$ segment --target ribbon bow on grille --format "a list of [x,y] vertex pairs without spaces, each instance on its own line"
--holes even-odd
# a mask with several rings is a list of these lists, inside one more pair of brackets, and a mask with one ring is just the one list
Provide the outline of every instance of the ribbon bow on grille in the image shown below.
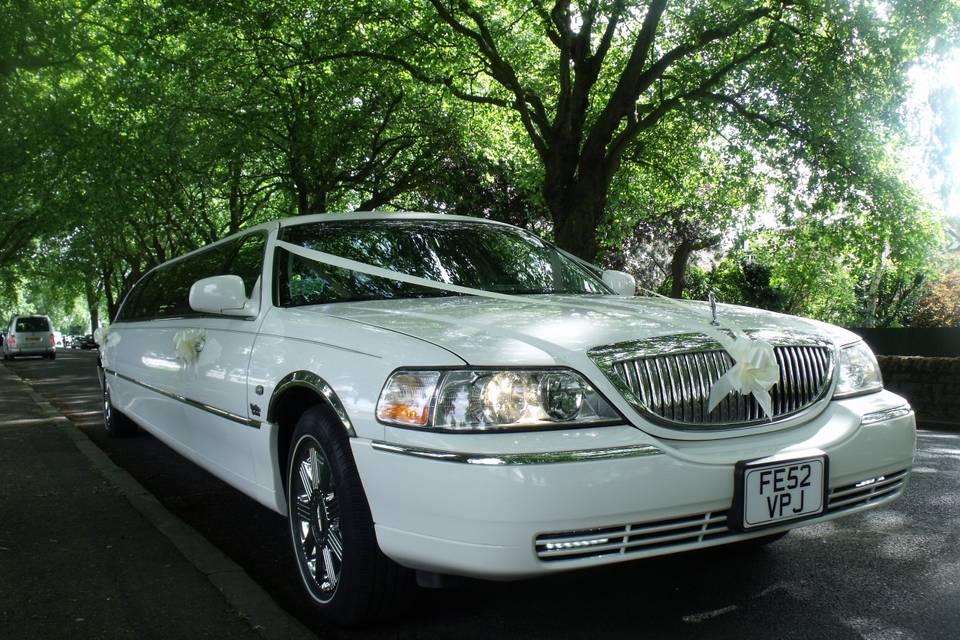
[[749,338],[739,331],[734,339],[719,332],[710,332],[720,341],[721,345],[734,361],[734,365],[711,386],[708,402],[708,411],[713,411],[716,407],[729,393],[736,391],[743,395],[752,394],[768,418],[773,419],[772,401],[769,391],[780,379],[780,371],[773,346],[766,341]]

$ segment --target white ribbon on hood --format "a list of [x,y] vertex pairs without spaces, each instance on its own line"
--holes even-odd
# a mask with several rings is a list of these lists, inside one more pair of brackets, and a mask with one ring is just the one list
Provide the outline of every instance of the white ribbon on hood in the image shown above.
[[[773,346],[765,341],[751,338],[730,319],[724,319],[730,333],[712,325],[705,317],[701,322],[691,322],[686,315],[692,310],[675,300],[649,290],[641,289],[645,292],[663,300],[683,311],[685,316],[675,317],[677,323],[716,340],[734,361],[734,365],[712,385],[708,401],[708,411],[712,411],[730,392],[736,391],[743,395],[752,394],[768,418],[773,419],[772,400],[768,390],[780,380],[780,372]],[[277,241],[276,245],[304,259],[364,274],[443,291],[520,303],[571,308],[580,311],[582,307],[561,302],[505,294],[440,282],[406,274],[282,241]]]

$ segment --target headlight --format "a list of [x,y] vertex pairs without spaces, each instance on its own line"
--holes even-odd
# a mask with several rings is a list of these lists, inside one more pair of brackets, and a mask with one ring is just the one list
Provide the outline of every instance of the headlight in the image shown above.
[[861,341],[840,349],[838,373],[839,378],[834,397],[844,397],[882,390],[882,379],[878,363],[870,348]]
[[426,371],[410,370],[393,372],[383,390],[377,405],[377,418],[383,422],[400,426],[429,428],[457,431],[478,431],[531,428],[577,424],[598,425],[622,422],[622,418],[580,374],[566,369],[534,370],[472,370]]

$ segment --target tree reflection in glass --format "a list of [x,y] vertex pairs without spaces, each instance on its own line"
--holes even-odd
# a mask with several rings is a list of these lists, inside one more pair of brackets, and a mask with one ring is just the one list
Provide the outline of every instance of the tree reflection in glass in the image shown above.
[[[301,246],[403,273],[444,283],[508,294],[603,294],[610,293],[600,279],[585,267],[535,236],[518,229],[489,223],[454,220],[355,220],[304,224],[283,228],[281,239]],[[281,305],[300,305],[363,300],[456,295],[450,293],[363,274],[311,261],[278,249],[278,275]]]

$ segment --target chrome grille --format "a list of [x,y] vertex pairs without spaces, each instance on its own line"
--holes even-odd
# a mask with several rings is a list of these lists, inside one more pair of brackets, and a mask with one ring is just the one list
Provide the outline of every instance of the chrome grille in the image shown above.
[[[546,562],[631,554],[653,555],[700,546],[709,546],[711,540],[720,540],[741,535],[727,526],[729,511],[717,511],[663,520],[575,531],[538,535],[535,541],[535,551],[539,559]],[[898,497],[902,493],[908,471],[903,470],[881,476],[867,479],[857,483],[830,489],[825,515],[833,514],[880,504]]]
[[[677,428],[696,429],[729,428],[769,422],[755,397],[734,392],[725,397],[713,411],[707,411],[711,386],[735,364],[732,358],[715,342],[704,336],[684,335],[591,350],[590,355],[630,402],[643,413]],[[802,343],[775,344],[774,349],[780,372],[780,381],[770,389],[774,420],[784,419],[808,408],[824,396],[830,387],[834,363],[833,346],[815,339],[807,339]],[[793,336],[781,338],[793,341],[802,340]]]

